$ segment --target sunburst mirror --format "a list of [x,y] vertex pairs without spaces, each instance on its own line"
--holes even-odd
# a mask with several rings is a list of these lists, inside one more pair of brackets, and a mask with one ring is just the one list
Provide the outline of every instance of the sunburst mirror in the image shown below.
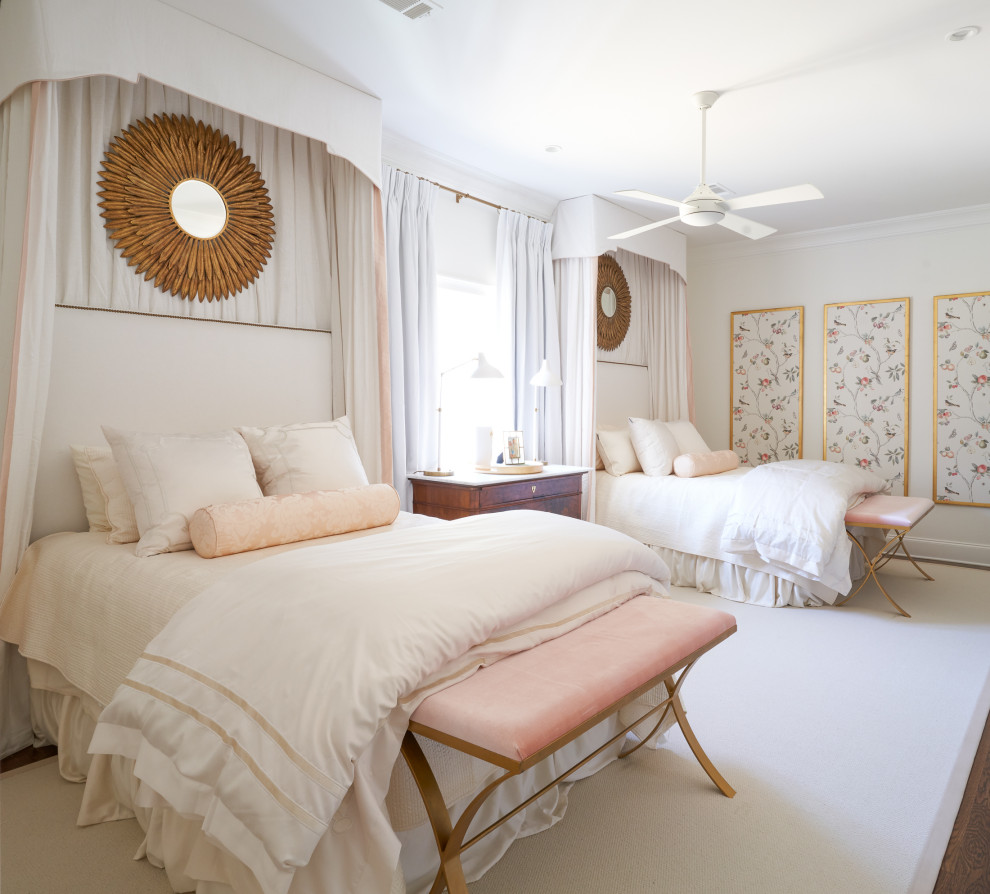
[[598,347],[605,351],[613,351],[622,343],[629,329],[631,318],[631,297],[627,281],[619,264],[612,255],[602,254],[598,260],[597,301],[597,339]]
[[156,116],[132,124],[112,140],[103,160],[98,194],[106,229],[129,265],[163,291],[189,299],[211,300],[231,297],[256,279],[270,257],[275,233],[273,210],[265,183],[254,164],[227,135],[187,116]]

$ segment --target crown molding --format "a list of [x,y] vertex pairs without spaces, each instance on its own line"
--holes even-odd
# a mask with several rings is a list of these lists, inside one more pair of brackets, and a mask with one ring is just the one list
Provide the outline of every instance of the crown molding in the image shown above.
[[734,242],[692,247],[689,240],[688,251],[692,261],[705,261],[725,260],[855,243],[923,233],[985,225],[990,225],[990,203],[962,208],[837,227],[776,236],[769,239],[743,243]]
[[557,198],[525,188],[514,182],[502,179],[391,132],[382,131],[382,158],[384,163],[415,175],[501,206],[540,218],[550,220],[558,202]]

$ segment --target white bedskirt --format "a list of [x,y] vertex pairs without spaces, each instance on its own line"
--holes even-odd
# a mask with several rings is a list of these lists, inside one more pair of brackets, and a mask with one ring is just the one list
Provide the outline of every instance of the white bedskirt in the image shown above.
[[[650,546],[669,566],[672,586],[690,587],[733,601],[772,607],[796,606],[813,607],[833,604],[790,580],[729,562],[685,553],[659,546]],[[850,562],[850,572],[854,582],[865,574],[865,564],[859,551],[853,551]],[[879,535],[871,532],[865,535],[871,540]]]
[[[259,894],[254,876],[234,858],[216,848],[202,833],[199,820],[181,816],[133,777],[131,759],[89,755],[87,749],[102,706],[70,684],[54,667],[29,659],[32,719],[37,743],[57,743],[60,774],[70,781],[87,782],[79,824],[135,817],[146,836],[134,858],[143,858],[166,871],[174,891],[201,894]],[[432,831],[413,779],[403,761],[396,763],[387,801],[393,825],[402,843],[399,868],[390,894],[420,894],[430,889],[438,862]],[[476,821],[478,829],[488,824],[610,737],[645,704],[655,704],[667,694],[662,686],[524,774],[504,784],[484,805]],[[499,860],[516,838],[534,834],[553,825],[564,816],[570,782],[557,787],[465,853],[463,861],[468,881],[475,881]],[[477,791],[500,771],[486,763],[422,738],[421,745],[442,783],[454,821]],[[311,864],[298,872],[290,894],[327,894],[318,849]],[[617,743],[571,776],[571,782],[588,777],[615,760],[622,743]],[[673,720],[672,716],[648,745],[659,747]]]

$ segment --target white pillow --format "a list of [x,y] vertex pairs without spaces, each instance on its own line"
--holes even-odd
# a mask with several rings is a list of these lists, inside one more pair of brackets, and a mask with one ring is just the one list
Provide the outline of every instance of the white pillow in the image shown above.
[[651,476],[664,476],[672,474],[674,458],[680,453],[676,439],[673,434],[663,421],[629,417],[629,428],[632,444],[644,472]]
[[368,485],[369,481],[362,463],[346,415],[330,422],[294,424],[267,428],[237,428],[248,445],[258,480],[265,496],[326,490],[335,490]]
[[679,420],[665,423],[674,436],[678,447],[678,454],[693,453],[711,453],[710,449],[691,422],[687,420]]
[[616,430],[599,429],[597,433],[598,451],[602,459],[606,471],[612,475],[619,476],[631,472],[642,471],[642,467],[634,449],[628,429]]
[[90,531],[107,532],[107,543],[132,543],[140,538],[133,507],[118,471],[110,447],[102,447],[71,445],[71,450],[76,471],[79,480]]
[[233,430],[204,434],[166,434],[127,432],[103,426],[104,431],[125,488],[134,508],[140,539],[135,549],[135,555],[145,557],[161,553],[192,549],[187,522],[196,510],[207,505],[260,498],[262,494],[255,475],[250,453],[243,439]]

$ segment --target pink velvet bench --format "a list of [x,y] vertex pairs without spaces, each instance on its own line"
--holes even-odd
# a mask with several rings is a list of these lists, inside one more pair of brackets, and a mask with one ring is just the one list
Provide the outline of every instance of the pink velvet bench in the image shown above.
[[[650,717],[657,720],[652,731],[619,755],[623,758],[634,751],[657,730],[668,712],[672,712],[695,756],[720,791],[731,799],[735,793],[706,756],[688,723],[678,692],[696,659],[737,630],[734,616],[727,612],[642,595],[557,638],[504,659],[425,699],[413,714],[401,750],[418,785],[432,824],[441,864],[430,893],[468,894],[460,854]],[[503,782],[527,770],[659,684],[665,684],[666,698],[648,709],[609,740],[495,822],[465,841],[469,826],[484,801]],[[454,825],[448,812],[434,774],[415,736],[430,738],[506,770],[476,796]]]
[[[877,494],[869,497],[844,515],[847,534],[863,555],[868,565],[868,571],[857,588],[836,605],[843,605],[856,595],[871,577],[875,580],[882,593],[902,616],[911,617],[892,598],[882,584],[876,574],[898,551],[902,552],[926,579],[933,580],[931,576],[921,568],[910,554],[903,542],[904,537],[934,506],[933,500],[927,498],[883,495]],[[858,537],[851,531],[850,527],[880,529],[892,533],[875,555],[871,557]]]

